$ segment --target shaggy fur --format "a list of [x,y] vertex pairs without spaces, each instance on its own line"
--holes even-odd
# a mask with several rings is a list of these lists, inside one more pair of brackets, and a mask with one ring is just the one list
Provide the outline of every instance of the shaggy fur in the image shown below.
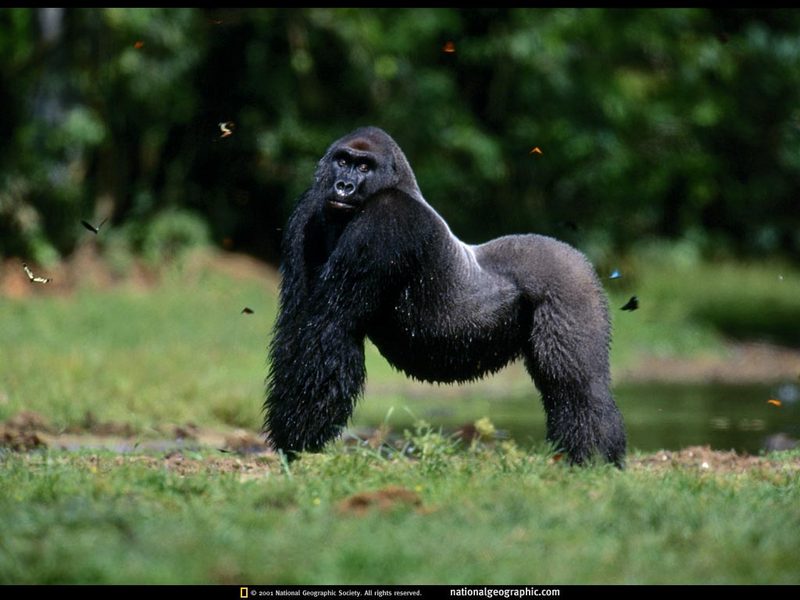
[[611,395],[608,357],[609,323],[606,299],[593,268],[579,251],[554,239],[534,234],[502,237],[477,246],[462,243],[423,197],[403,152],[389,135],[376,127],[361,128],[332,144],[318,164],[314,185],[301,197],[284,233],[280,308],[271,345],[265,425],[273,446],[291,455],[299,451],[318,451],[346,425],[365,383],[364,340],[368,336],[391,364],[412,377],[430,382],[457,382],[475,379],[496,371],[521,357],[540,392],[547,415],[547,438],[579,465],[596,453],[621,467],[626,445],[623,421]]

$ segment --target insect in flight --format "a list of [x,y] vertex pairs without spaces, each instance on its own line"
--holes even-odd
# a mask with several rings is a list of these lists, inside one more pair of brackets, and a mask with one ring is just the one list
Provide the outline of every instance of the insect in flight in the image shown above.
[[623,277],[619,270],[616,269],[612,271],[613,272],[609,275],[609,279],[615,279]]
[[529,153],[530,154],[537,154],[542,155],[543,153],[541,149],[538,146],[533,148],[532,149]]
[[96,227],[87,221],[85,220],[81,220],[81,224],[87,229],[98,235],[100,229],[103,225],[109,218],[106,218]]
[[621,307],[621,310],[633,311],[639,308],[639,302],[637,296],[632,296],[629,300],[625,305]]
[[255,311],[248,307],[244,307],[241,312],[243,314],[253,314],[254,312]]
[[233,130],[235,127],[235,123],[228,121],[230,122],[222,122],[218,123],[218,125],[222,133],[221,132],[220,138],[224,138],[229,136],[233,134]]
[[23,267],[28,277],[32,282],[37,283],[41,283],[43,284],[52,281],[52,278],[36,276],[33,273],[26,263],[23,263]]

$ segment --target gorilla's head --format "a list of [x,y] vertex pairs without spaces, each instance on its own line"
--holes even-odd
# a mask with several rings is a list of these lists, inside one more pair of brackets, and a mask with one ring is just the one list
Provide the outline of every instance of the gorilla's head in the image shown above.
[[316,182],[315,186],[325,199],[327,209],[345,214],[357,211],[368,198],[383,190],[390,189],[398,189],[420,200],[422,197],[412,170],[403,152],[392,138],[384,131],[375,127],[364,127],[356,130],[336,141],[328,149],[318,165],[315,177]]

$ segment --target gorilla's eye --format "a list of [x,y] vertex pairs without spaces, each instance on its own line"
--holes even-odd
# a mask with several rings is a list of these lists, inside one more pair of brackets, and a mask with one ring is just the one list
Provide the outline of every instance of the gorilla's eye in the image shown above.
[[359,163],[357,167],[360,172],[365,173],[369,171],[369,165],[366,163]]
[[346,159],[342,158],[340,158],[337,162],[338,166],[343,167],[344,167],[348,164],[347,163]]

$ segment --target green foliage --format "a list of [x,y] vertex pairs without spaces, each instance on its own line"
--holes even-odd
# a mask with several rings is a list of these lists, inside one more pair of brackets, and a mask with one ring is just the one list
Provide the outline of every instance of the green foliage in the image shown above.
[[439,472],[447,468],[449,462],[448,458],[454,454],[460,444],[459,440],[453,437],[447,437],[442,434],[441,429],[435,430],[426,421],[418,421],[414,427],[414,431],[404,430],[405,443],[403,447],[403,453],[409,455],[418,457],[426,473],[432,473]]
[[154,264],[159,264],[173,260],[181,256],[189,250],[207,245],[209,238],[208,228],[205,222],[193,213],[186,211],[174,210],[160,213],[154,218],[143,232],[139,241],[144,258]]
[[[649,237],[693,240],[705,256],[735,252],[800,254],[800,216],[796,204],[800,149],[800,71],[792,67],[800,53],[800,12],[789,10],[645,9],[232,9],[67,9],[54,21],[59,25],[48,38],[40,25],[47,9],[15,9],[0,12],[4,35],[0,43],[0,132],[7,141],[0,157],[0,253],[27,256],[45,262],[70,251],[77,241],[79,218],[113,213],[115,224],[145,227],[167,206],[195,211],[208,221],[212,239],[275,258],[281,229],[297,195],[310,183],[315,163],[328,143],[354,127],[371,122],[394,134],[411,159],[426,197],[442,212],[457,234],[473,242],[512,232],[536,231],[564,238],[602,259]],[[234,135],[221,139],[218,123],[234,121]],[[453,54],[441,51],[448,40],[456,46]]]

